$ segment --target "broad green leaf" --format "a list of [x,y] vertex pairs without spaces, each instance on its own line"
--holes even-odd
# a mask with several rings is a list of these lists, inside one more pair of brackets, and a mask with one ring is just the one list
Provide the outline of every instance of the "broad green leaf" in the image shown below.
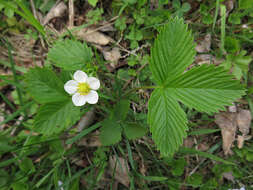
[[148,106],[148,121],[150,125],[150,129],[152,134],[152,138],[153,138],[158,148],[161,152],[161,154],[166,155],[171,155],[178,149],[181,144],[182,146],[183,139],[186,135],[187,125],[187,120],[186,115],[176,100],[170,95],[170,91],[165,89],[156,89],[152,94]]
[[51,102],[67,100],[68,97],[64,90],[64,86],[63,82],[59,79],[55,73],[49,69],[36,67],[36,68],[30,70],[26,75],[26,80],[28,88],[28,91],[33,98],[38,102],[42,104],[43,103],[47,103]]
[[174,79],[168,84],[166,84],[166,87],[171,94],[173,94],[176,99],[184,104],[190,108],[193,108],[201,112],[212,113],[217,112],[220,110],[225,110],[225,106],[232,105],[230,104],[243,95],[245,91],[238,81],[232,79],[232,75],[230,75],[221,67],[217,67],[213,65],[207,65],[203,64],[203,65],[195,67]]
[[124,131],[126,136],[129,140],[136,139],[142,137],[146,134],[147,130],[148,129],[139,125],[141,124],[132,123],[134,124],[127,123],[125,124],[124,125]]
[[125,120],[126,117],[130,107],[130,101],[128,100],[123,100],[125,99],[121,100],[115,105],[114,110],[114,117],[117,121],[121,121]]
[[34,130],[39,133],[45,134],[46,135],[50,135],[54,133],[58,133],[69,127],[75,123],[80,117],[80,108],[73,105],[72,101],[70,100],[68,101],[54,102],[42,105],[39,110],[38,113],[35,118],[34,125]]
[[101,143],[105,146],[107,146],[115,144],[121,140],[121,127],[118,122],[115,121],[110,119],[106,119],[102,124],[102,126],[100,136]]
[[56,42],[56,43],[49,51],[48,56],[48,60],[51,61],[57,66],[67,70],[76,70],[84,68],[85,64],[91,62],[92,54],[92,52],[90,48],[84,43],[79,42],[68,39],[67,40],[61,41]]
[[246,9],[253,8],[253,0],[239,0],[239,8],[242,9]]
[[19,165],[20,169],[26,173],[33,173],[35,172],[35,168],[31,159],[27,157],[25,157],[25,159],[24,157]]
[[182,73],[193,61],[195,55],[195,51],[194,47],[193,38],[190,31],[189,32],[186,24],[184,24],[183,19],[175,19],[171,20],[168,24],[164,26],[157,38],[151,51],[151,59],[150,68],[153,75],[158,85],[162,85],[166,80],[170,80]]

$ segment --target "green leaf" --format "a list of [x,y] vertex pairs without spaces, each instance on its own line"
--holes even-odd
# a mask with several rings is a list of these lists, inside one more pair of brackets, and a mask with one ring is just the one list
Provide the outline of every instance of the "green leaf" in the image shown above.
[[69,101],[55,102],[46,104],[41,106],[35,118],[34,125],[34,130],[39,133],[45,134],[46,135],[50,135],[54,133],[58,133],[69,127],[75,123],[80,117],[80,108],[73,105],[72,101],[70,99]]
[[146,133],[147,132],[147,128],[143,127],[138,124],[134,123],[133,124],[127,123],[128,124],[124,124],[124,130],[126,137],[130,140],[131,140],[143,137]]
[[151,51],[151,59],[150,68],[153,75],[156,81],[159,85],[163,85],[166,80],[170,80],[180,74],[192,63],[194,59],[195,53],[193,38],[190,31],[189,32],[186,24],[184,24],[183,19],[176,18],[172,20],[166,25],[164,27],[161,31],[157,38]]
[[253,8],[253,0],[239,0],[239,8],[242,9],[246,9]]
[[84,43],[79,42],[68,39],[67,40],[61,41],[56,42],[56,43],[49,51],[48,56],[48,60],[51,61],[57,66],[67,70],[75,70],[82,69],[85,65],[87,63],[91,62],[92,56],[92,52],[90,48]]
[[179,147],[183,142],[183,138],[186,137],[187,124],[187,120],[186,115],[177,102],[170,94],[169,90],[163,89],[156,89],[152,94],[148,106],[148,122],[150,125],[150,129],[152,134],[152,138],[153,138],[156,144],[163,155],[172,155]]
[[30,94],[37,102],[42,103],[47,103],[51,102],[67,100],[68,97],[64,90],[64,85],[63,83],[57,76],[54,72],[46,68],[41,68],[37,67],[35,68],[30,70],[26,75],[26,80],[28,88],[28,91]]
[[99,0],[88,0],[88,3],[94,7],[95,7],[98,1]]
[[102,126],[100,136],[101,143],[105,146],[107,146],[115,144],[121,140],[121,131],[122,131],[121,127],[118,122],[117,122],[113,120],[107,119],[102,124]]
[[173,94],[176,99],[184,104],[190,108],[193,108],[201,112],[212,113],[217,112],[220,110],[225,110],[224,106],[232,105],[230,104],[245,94],[245,90],[243,88],[237,80],[232,80],[232,75],[230,75],[221,67],[217,67],[213,65],[209,65],[203,64],[203,65],[195,67],[174,79],[166,86],[171,94]]
[[130,107],[130,101],[128,100],[121,100],[115,105],[114,110],[114,117],[117,121],[121,121],[125,120],[126,117]]
[[26,157],[25,158],[24,157],[19,165],[20,169],[26,173],[29,173],[27,172],[31,173],[35,172],[35,168],[31,159]]

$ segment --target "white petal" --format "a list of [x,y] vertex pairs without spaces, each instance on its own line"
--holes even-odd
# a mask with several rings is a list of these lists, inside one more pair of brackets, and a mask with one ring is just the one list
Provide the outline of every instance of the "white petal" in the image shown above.
[[86,102],[85,96],[83,95],[78,94],[80,93],[75,93],[72,97],[73,104],[76,106],[83,106]]
[[85,100],[85,101],[89,103],[90,104],[96,104],[98,101],[98,95],[96,91],[92,90],[91,90],[89,94],[85,95],[84,94]]
[[86,81],[88,77],[86,73],[80,70],[77,70],[74,74],[74,76],[73,76],[76,81],[81,83],[82,82],[86,82]]
[[74,80],[72,80],[68,81],[66,84],[65,82],[64,88],[66,92],[70,94],[74,94],[77,90],[78,82]]
[[88,77],[87,82],[89,85],[91,89],[95,90],[99,89],[100,85],[100,82],[97,78],[93,77]]

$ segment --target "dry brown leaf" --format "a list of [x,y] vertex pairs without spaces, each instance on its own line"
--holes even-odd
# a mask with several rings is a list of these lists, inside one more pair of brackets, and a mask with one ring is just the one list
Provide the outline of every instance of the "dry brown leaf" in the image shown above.
[[213,56],[209,54],[199,54],[201,55],[197,55],[195,58],[195,62],[199,65],[206,64],[211,64],[211,60],[213,59]]
[[215,123],[221,128],[223,144],[223,150],[225,155],[232,154],[231,148],[235,140],[235,136],[237,128],[236,115],[235,113],[223,112],[222,113],[216,114],[215,117]]
[[82,29],[74,32],[74,33],[77,37],[91,43],[93,43],[101,45],[106,45],[110,42],[110,38],[102,33],[91,28],[84,28]]
[[237,110],[236,106],[233,102],[233,105],[228,107],[229,112],[235,113]]
[[239,128],[239,130],[243,135],[247,135],[249,132],[251,121],[252,117],[251,116],[251,112],[248,110],[240,110],[238,114],[237,115],[237,124]]
[[198,144],[197,149],[201,151],[205,151],[209,150],[209,145],[207,143],[203,142],[203,143]]
[[92,124],[95,118],[95,114],[94,109],[92,109],[87,112],[85,114],[81,119],[77,125],[77,130],[80,132],[81,131],[88,126]]
[[244,144],[244,136],[240,135],[238,135],[237,138],[237,145],[240,150],[243,146]]
[[210,51],[211,43],[211,34],[207,34],[204,38],[204,39],[199,42],[195,48],[197,52],[201,53],[208,52]]
[[43,25],[46,25],[51,19],[62,16],[67,9],[67,7],[63,1],[61,1],[61,2],[53,6],[43,20]]
[[86,137],[82,138],[80,141],[79,140],[77,144],[80,146],[93,147],[97,147],[102,146],[102,145],[99,138],[99,133],[97,130],[96,132],[91,134]]
[[106,51],[104,48],[102,51],[103,55],[105,59],[105,60],[115,63],[117,63],[120,58],[121,58],[121,54],[119,48],[115,47],[110,51]]
[[234,184],[235,180],[234,177],[232,173],[233,172],[225,172],[222,174],[223,178],[224,178],[229,181],[233,182]]
[[249,135],[248,136],[242,135],[238,135],[237,138],[237,145],[239,149],[243,148],[244,142],[244,141],[249,140],[253,137]]
[[184,138],[184,143],[183,143],[185,147],[190,148],[192,148],[194,144],[194,139],[193,138],[188,136],[185,140]]
[[[115,172],[114,176],[117,181],[121,183],[127,187],[129,187],[130,181],[130,179],[128,175],[129,171],[129,166],[127,162],[124,158],[118,157],[117,157],[114,155],[109,158],[109,171],[111,175],[112,176],[113,176],[113,172],[115,168]],[[116,169],[115,167],[116,164]]]

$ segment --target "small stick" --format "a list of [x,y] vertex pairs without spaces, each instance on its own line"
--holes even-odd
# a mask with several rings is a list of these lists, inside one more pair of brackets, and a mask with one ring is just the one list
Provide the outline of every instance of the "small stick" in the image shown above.
[[69,28],[72,28],[74,25],[74,4],[73,0],[69,0]]

